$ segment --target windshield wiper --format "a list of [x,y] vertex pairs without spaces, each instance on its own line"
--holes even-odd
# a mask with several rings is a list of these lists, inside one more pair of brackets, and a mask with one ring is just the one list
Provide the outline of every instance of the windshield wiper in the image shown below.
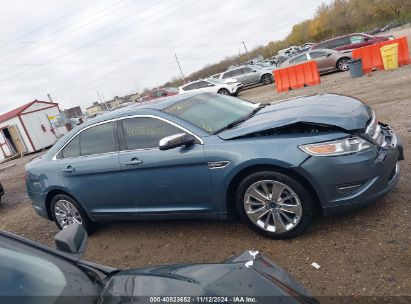
[[259,104],[253,111],[237,120],[236,120],[221,128],[217,130],[213,133],[214,135],[219,133],[225,130],[230,129],[239,124],[249,119],[254,116],[257,112],[266,106],[265,104]]

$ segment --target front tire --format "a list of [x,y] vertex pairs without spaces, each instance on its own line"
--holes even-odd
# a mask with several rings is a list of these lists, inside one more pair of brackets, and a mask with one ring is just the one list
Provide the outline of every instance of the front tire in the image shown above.
[[53,219],[57,226],[60,230],[72,223],[77,223],[81,225],[87,232],[89,234],[91,233],[93,228],[93,224],[88,217],[80,205],[74,199],[67,195],[63,194],[59,194],[54,196],[52,200],[50,205],[50,209]]
[[248,176],[239,184],[236,194],[236,204],[239,215],[252,229],[260,234],[270,238],[277,239],[292,238],[302,234],[312,221],[313,217],[313,204],[310,195],[298,181],[287,175],[272,171],[260,171],[252,173]]

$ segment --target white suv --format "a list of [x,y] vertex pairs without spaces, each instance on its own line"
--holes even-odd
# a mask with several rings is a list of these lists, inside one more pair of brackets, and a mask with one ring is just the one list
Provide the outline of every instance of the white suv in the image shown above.
[[178,88],[180,94],[195,92],[206,92],[217,93],[225,95],[229,95],[236,96],[243,87],[242,83],[234,79],[226,79],[223,81],[212,78],[208,78],[210,79],[205,79],[192,82]]

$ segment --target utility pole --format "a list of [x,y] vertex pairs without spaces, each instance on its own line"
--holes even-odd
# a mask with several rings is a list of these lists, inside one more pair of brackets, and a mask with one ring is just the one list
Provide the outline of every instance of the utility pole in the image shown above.
[[97,94],[101,104],[104,104],[105,109],[108,110],[107,104],[104,102],[103,101],[100,95],[99,91],[96,92]]
[[249,62],[250,61],[250,57],[245,43],[244,40],[242,43],[244,46]]
[[47,96],[49,100],[49,101],[53,103],[53,101],[50,94],[48,92]]
[[175,57],[180,71],[182,78],[184,82],[185,85],[186,83],[186,81],[183,73],[178,59],[176,54],[175,53]]

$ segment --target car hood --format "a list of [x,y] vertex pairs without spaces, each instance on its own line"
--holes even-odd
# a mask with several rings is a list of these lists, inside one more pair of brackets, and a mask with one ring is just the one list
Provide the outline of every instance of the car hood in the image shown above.
[[272,103],[261,110],[255,115],[234,128],[226,130],[217,135],[223,139],[231,139],[262,131],[279,128],[298,123],[305,123],[326,126],[332,126],[349,131],[354,130],[365,129],[366,126],[372,115],[372,110],[366,105],[357,99],[347,96],[332,94],[324,94],[320,95],[304,96]]
[[103,303],[107,303],[120,297],[163,296],[232,296],[280,296],[284,297],[284,303],[319,303],[311,297],[307,290],[294,280],[285,272],[271,261],[256,251],[247,251],[242,254],[221,264],[206,264],[174,265],[123,271],[110,277],[102,293]]

